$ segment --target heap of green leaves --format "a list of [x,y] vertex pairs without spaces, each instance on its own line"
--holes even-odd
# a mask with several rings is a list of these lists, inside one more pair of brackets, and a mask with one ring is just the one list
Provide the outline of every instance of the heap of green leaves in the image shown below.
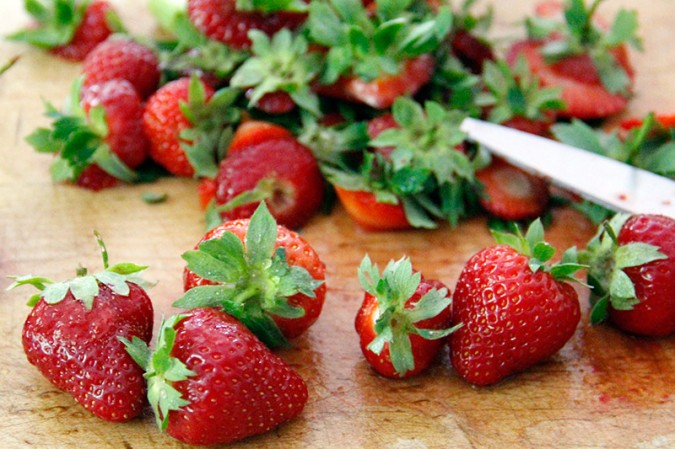
[[529,38],[547,41],[540,50],[548,62],[555,62],[571,56],[582,55],[586,54],[590,56],[606,89],[612,93],[618,93],[627,96],[630,83],[629,75],[620,65],[611,53],[612,49],[624,44],[628,44],[637,49],[642,50],[642,44],[640,39],[637,35],[638,23],[636,12],[623,9],[619,11],[609,29],[605,31],[594,23],[594,15],[603,0],[593,0],[591,4],[586,6],[586,0],[566,0],[564,12],[564,23],[549,18],[533,17],[526,22]]
[[232,232],[226,231],[222,236],[202,242],[196,250],[188,251],[182,255],[190,271],[216,284],[195,287],[185,292],[184,296],[175,302],[174,306],[189,309],[200,307],[221,307],[228,313],[241,321],[269,347],[288,346],[287,341],[271,316],[287,318],[298,318],[304,316],[304,309],[289,304],[289,298],[299,293],[312,298],[316,296],[314,292],[323,282],[313,279],[308,271],[302,267],[289,265],[284,247],[275,248],[278,226],[263,201],[252,216],[243,242]]

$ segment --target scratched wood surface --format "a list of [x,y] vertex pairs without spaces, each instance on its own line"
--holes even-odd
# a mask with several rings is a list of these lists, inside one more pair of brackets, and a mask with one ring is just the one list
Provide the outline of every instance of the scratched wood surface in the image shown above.
[[[328,294],[324,311],[317,324],[290,349],[279,353],[308,380],[310,401],[300,417],[274,432],[245,441],[232,447],[310,448],[471,448],[476,447],[559,448],[675,448],[675,339],[650,340],[628,337],[607,326],[588,327],[587,292],[579,288],[584,318],[573,338],[558,355],[529,371],[493,387],[476,389],[456,377],[444,358],[426,375],[407,381],[389,381],[375,375],[363,361],[352,323],[362,297],[355,271],[365,252],[381,264],[408,254],[419,271],[442,280],[453,288],[463,264],[472,254],[491,243],[483,218],[471,220],[454,229],[376,234],[360,231],[338,207],[328,216],[317,217],[301,232],[315,247],[327,265]],[[0,63],[19,53],[22,59],[0,79],[0,351],[0,448],[118,448],[183,447],[158,431],[149,411],[141,418],[126,424],[109,424],[93,417],[45,380],[26,360],[20,345],[20,331],[29,309],[24,304],[29,290],[5,292],[8,274],[41,274],[56,280],[72,277],[78,264],[98,269],[100,263],[92,233],[95,228],[104,236],[113,261],[127,260],[151,265],[146,275],[159,283],[150,291],[158,317],[172,313],[171,302],[181,294],[182,252],[192,247],[202,235],[203,223],[193,179],[167,179],[151,185],[118,188],[98,193],[51,183],[48,175],[49,157],[35,153],[22,139],[34,128],[48,124],[42,113],[44,99],[60,105],[80,67],[5,40],[0,43]],[[675,3],[670,0],[636,1],[607,1],[602,10],[610,14],[622,6],[638,9],[646,52],[633,55],[637,71],[637,91],[630,113],[675,112],[675,53],[672,49]],[[559,249],[586,243],[594,227],[572,210],[557,210],[547,238]],[[131,31],[145,36],[154,32],[154,23],[142,1],[113,0]],[[533,1],[496,2],[496,35],[504,39],[514,36],[513,24],[532,8]],[[0,1],[0,34],[5,34],[28,22],[20,0]],[[167,203],[148,206],[140,197],[146,191],[169,194]]]

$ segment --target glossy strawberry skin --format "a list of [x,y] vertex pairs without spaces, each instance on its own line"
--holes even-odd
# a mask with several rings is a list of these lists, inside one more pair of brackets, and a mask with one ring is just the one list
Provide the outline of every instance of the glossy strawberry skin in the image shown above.
[[[376,297],[366,292],[364,295],[364,299],[355,319],[355,329],[359,336],[360,348],[369,365],[379,374],[388,378],[412,377],[418,375],[428,369],[445,343],[444,339],[428,340],[416,335],[410,335],[413,356],[415,363],[415,368],[402,376],[397,373],[390,358],[389,344],[385,344],[379,355],[368,349],[368,345],[377,337],[374,326],[379,314],[378,309],[378,302]],[[448,307],[435,317],[417,323],[417,327],[424,329],[445,329],[449,327],[452,321],[452,309]],[[411,308],[431,289],[448,288],[439,281],[423,278],[414,294],[406,302],[406,308]]]
[[[303,267],[309,272],[310,276],[316,280],[325,281],[325,266],[312,246],[297,233],[278,224],[277,229],[278,234],[275,248],[283,247],[286,252],[286,258],[289,265]],[[303,308],[305,312],[303,317],[293,319],[273,316],[275,322],[285,337],[289,339],[301,335],[316,321],[321,313],[326,293],[326,284],[322,283],[314,292],[316,297],[312,298],[299,293],[289,298],[289,304]],[[202,239],[196,244],[195,249],[204,241],[220,237],[227,231],[234,233],[243,243],[248,227],[249,219],[240,219],[226,222],[206,233]],[[186,268],[183,274],[183,281],[185,291],[197,286],[214,284],[212,282],[203,278]]]
[[282,28],[297,29],[306,19],[306,14],[281,12],[266,14],[254,12],[240,12],[235,10],[235,0],[188,0],[187,4],[189,17],[194,26],[210,38],[223,42],[232,48],[241,49],[249,48],[251,44],[247,34],[252,29],[257,29],[271,36]]
[[351,218],[360,226],[366,230],[373,231],[385,231],[404,230],[412,228],[406,217],[405,212],[401,203],[393,204],[378,202],[373,192],[348,190],[336,185],[334,187],[340,202]]
[[174,386],[190,404],[169,414],[167,433],[185,443],[199,445],[224,444],[254,435],[267,432],[298,415],[303,410],[308,398],[307,387],[301,376],[263,345],[244,325],[220,310],[203,308],[187,312],[187,317],[176,325],[176,339],[170,355],[180,360],[195,374],[182,381],[176,382]]
[[76,30],[72,38],[70,43],[50,49],[50,52],[62,58],[73,61],[81,61],[100,43],[106,40],[114,31],[108,23],[106,15],[114,11],[112,6],[108,1],[96,0],[90,3],[85,11],[82,21]]
[[282,126],[274,124],[270,122],[255,120],[249,120],[241,123],[238,127],[228,147],[228,154],[231,154],[242,149],[259,144],[265,141],[281,138],[291,138],[292,134],[288,129]]
[[464,323],[459,329],[449,337],[452,365],[459,376],[471,383],[479,386],[494,384],[512,374],[522,371],[551,356],[564,346],[574,333],[580,318],[580,308],[576,292],[570,284],[557,282],[550,274],[539,271],[533,274],[528,265],[528,258],[507,245],[496,245],[480,251],[469,260],[460,275],[453,298],[453,324]]
[[664,216],[654,215],[635,215],[628,219],[619,232],[618,239],[619,246],[634,242],[641,242],[659,247],[659,251],[666,255],[668,259],[658,260],[636,267],[630,267],[623,269],[635,286],[636,295],[640,302],[634,306],[632,310],[617,310],[609,306],[610,318],[615,325],[622,329],[635,334],[654,337],[662,337],[675,333],[675,298],[672,293],[675,289],[675,220]]
[[85,75],[85,86],[103,82],[114,79],[125,79],[133,85],[141,98],[146,98],[156,90],[160,79],[159,64],[158,59],[153,50],[128,38],[111,38],[99,44],[88,54],[83,63],[82,71]]
[[69,292],[61,302],[50,306],[42,298],[32,310],[23,327],[22,339],[24,350],[30,363],[36,366],[45,377],[58,388],[71,394],[75,400],[99,418],[110,421],[127,421],[141,414],[146,403],[145,394],[146,388],[142,370],[127,353],[119,337],[130,339],[135,336],[148,343],[152,337],[153,317],[153,305],[144,290],[135,284],[129,282],[130,292],[127,296],[116,295],[106,286],[101,283],[99,295],[95,299],[91,312]]

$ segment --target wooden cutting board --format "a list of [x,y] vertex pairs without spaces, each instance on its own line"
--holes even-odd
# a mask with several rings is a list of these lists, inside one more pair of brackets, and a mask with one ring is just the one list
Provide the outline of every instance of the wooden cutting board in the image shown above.
[[[317,217],[302,231],[327,264],[328,296],[323,314],[308,334],[294,341],[295,347],[279,353],[308,380],[310,400],[301,416],[282,428],[232,447],[311,448],[337,447],[398,449],[499,447],[536,448],[675,448],[675,338],[652,340],[626,336],[607,326],[589,327],[586,290],[579,288],[584,314],[576,334],[558,355],[530,370],[490,388],[474,388],[457,377],[444,359],[427,375],[404,381],[386,380],[375,375],[363,360],[352,324],[362,296],[356,276],[357,266],[366,252],[381,265],[407,254],[426,276],[439,278],[453,288],[463,265],[470,256],[492,242],[483,219],[470,220],[453,229],[391,233],[366,233],[355,226],[339,207],[331,215]],[[2,41],[0,45],[0,63],[19,53],[22,59],[0,79],[0,275],[0,350],[0,448],[174,448],[183,446],[157,430],[149,410],[142,418],[126,424],[108,424],[88,414],[66,394],[58,391],[27,362],[20,345],[20,330],[29,309],[23,304],[31,294],[28,289],[5,292],[8,274],[39,274],[55,279],[71,278],[78,263],[98,270],[100,261],[91,231],[98,230],[105,239],[113,261],[131,261],[151,265],[146,275],[159,283],[150,291],[159,318],[174,312],[170,305],[181,293],[182,252],[192,247],[203,234],[203,219],[197,203],[196,182],[188,179],[167,179],[151,185],[126,187],[95,193],[68,186],[52,185],[48,175],[49,157],[35,153],[23,140],[30,131],[49,122],[42,116],[42,100],[60,104],[79,68],[27,47]],[[675,53],[673,49],[675,4],[672,0],[637,1],[621,0],[602,5],[609,15],[622,6],[638,9],[646,52],[633,55],[637,72],[637,89],[630,113],[639,116],[649,111],[675,113]],[[557,210],[547,237],[560,251],[572,245],[583,246],[595,228],[573,210]],[[502,37],[515,36],[512,25],[533,7],[533,1],[495,2],[496,34]],[[114,0],[131,32],[146,36],[154,31],[154,22],[141,1]],[[28,22],[20,0],[0,1],[0,33],[5,34]],[[168,202],[151,206],[140,200],[143,192],[168,193]]]

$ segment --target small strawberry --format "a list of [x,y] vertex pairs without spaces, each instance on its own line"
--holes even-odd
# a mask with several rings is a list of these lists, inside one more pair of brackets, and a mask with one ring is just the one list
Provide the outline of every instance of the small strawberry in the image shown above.
[[118,180],[129,182],[137,182],[138,176],[133,170],[146,159],[148,152],[148,143],[144,133],[142,121],[143,107],[140,99],[133,86],[126,80],[116,79],[82,89],[82,78],[73,83],[68,104],[62,113],[47,103],[47,116],[53,119],[52,128],[40,128],[27,137],[27,141],[39,152],[52,153],[56,155],[51,167],[52,178],[57,182],[67,181],[74,182],[79,186],[93,190],[98,190],[116,185]]
[[402,203],[386,203],[379,200],[374,192],[359,190],[350,190],[337,184],[333,186],[340,202],[345,210],[354,221],[365,230],[372,231],[385,231],[404,230],[414,228],[408,220]]
[[87,56],[83,63],[82,72],[85,76],[85,86],[91,85],[114,79],[125,79],[133,85],[141,98],[146,98],[157,89],[160,78],[158,57],[152,49],[124,36],[113,36],[95,47]]
[[146,386],[142,371],[126,352],[120,338],[136,338],[147,343],[151,340],[153,323],[153,306],[143,287],[148,286],[137,274],[147,267],[124,262],[109,267],[107,251],[97,233],[103,259],[104,271],[89,275],[86,269],[81,267],[77,270],[77,277],[68,281],[56,283],[45,278],[30,276],[18,277],[9,289],[24,285],[32,285],[42,291],[32,297],[28,304],[34,307],[25,322],[22,334],[23,347],[29,361],[56,387],[72,395],[75,400],[97,417],[110,421],[128,421],[141,414],[145,403]]
[[428,368],[437,356],[444,343],[444,338],[456,329],[450,326],[452,319],[451,300],[449,290],[440,281],[424,279],[420,273],[413,271],[409,258],[392,261],[387,265],[381,275],[367,255],[359,267],[358,276],[365,293],[364,300],[356,316],[355,327],[360,339],[360,347],[366,359],[372,368],[384,377],[401,378],[418,375]]
[[588,280],[593,287],[592,298],[594,305],[591,315],[592,323],[598,323],[608,318],[619,328],[628,332],[645,336],[662,337],[675,333],[675,302],[672,297],[675,286],[675,220],[666,216],[642,214],[630,216],[618,213],[607,223],[600,228],[598,235],[588,244],[585,256],[589,265]]
[[217,171],[218,163],[224,155],[231,132],[229,125],[239,120],[238,111],[231,106],[239,94],[233,89],[221,89],[215,92],[213,88],[201,81],[195,76],[172,81],[159,88],[147,101],[143,115],[144,128],[150,143],[150,157],[174,175],[189,177],[194,176],[215,177]]
[[232,317],[214,308],[198,308],[183,314],[171,316],[162,323],[153,353],[140,339],[126,342],[128,351],[145,370],[148,383],[148,397],[159,427],[173,437],[187,444],[202,445],[224,444],[269,431],[301,414],[308,399],[308,388],[301,376],[271,351],[244,326]]
[[227,150],[228,154],[232,154],[240,150],[257,145],[265,141],[270,140],[284,139],[294,137],[288,128],[269,122],[258,120],[247,120],[241,122],[237,127],[235,132],[230,142]]
[[194,250],[184,253],[183,257],[187,262],[184,274],[185,295],[174,303],[175,307],[189,308],[219,306],[241,321],[268,345],[273,347],[287,345],[287,338],[293,338],[305,332],[319,318],[325,297],[325,267],[312,247],[296,233],[276,223],[262,202],[251,218],[226,222],[206,233]]
[[114,9],[108,1],[96,0],[25,0],[26,11],[36,20],[36,25],[10,35],[9,39],[28,43],[37,47],[46,49],[58,56],[68,60],[81,61],[100,43],[105,41],[112,33],[122,31],[122,27]]
[[453,298],[453,323],[464,325],[450,336],[451,362],[458,375],[474,385],[493,385],[508,376],[527,369],[556,353],[573,335],[580,319],[580,308],[576,291],[569,283],[560,281],[570,278],[581,266],[575,262],[572,251],[566,252],[561,263],[549,267],[544,263],[551,258],[555,251],[550,245],[542,241],[544,232],[540,221],[535,220],[524,237],[519,233],[515,235],[494,232],[495,236],[500,244],[483,249],[469,259],[459,277]]
[[[495,60],[495,55],[492,42],[484,37],[492,24],[493,14],[493,8],[489,6],[484,13],[477,15],[471,10],[475,3],[475,0],[465,0],[453,12],[453,26],[450,41],[450,48],[454,56],[467,68],[474,74],[482,73],[484,62]],[[436,0],[427,0],[436,10],[443,2]]]

